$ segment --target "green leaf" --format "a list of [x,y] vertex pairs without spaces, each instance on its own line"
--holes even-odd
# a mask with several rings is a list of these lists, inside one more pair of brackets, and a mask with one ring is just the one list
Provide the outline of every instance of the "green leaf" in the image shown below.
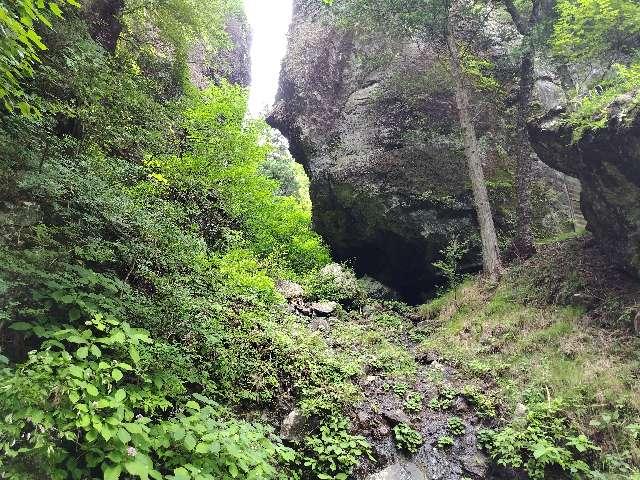
[[89,348],[85,346],[78,348],[77,352],[76,350],[76,355],[79,359],[83,360],[87,358],[89,352]]
[[130,433],[137,434],[141,434],[143,431],[142,426],[136,423],[127,423],[123,425],[125,426],[125,427]]
[[25,322],[16,322],[12,324],[11,324],[9,328],[16,331],[25,331],[33,329],[33,325],[29,323]]
[[129,351],[130,355],[132,359],[135,364],[139,363],[140,359],[140,357],[136,347],[133,345],[131,345]]
[[119,428],[116,434],[118,438],[121,441],[126,444],[127,443],[131,440],[131,436],[127,430],[123,428]]
[[62,11],[57,3],[51,2],[49,4],[49,8],[55,16],[62,17]]
[[114,399],[118,402],[122,402],[126,397],[126,392],[124,389],[120,389],[116,391],[114,395]]
[[194,436],[190,433],[185,436],[184,440],[184,444],[185,448],[189,451],[192,451],[195,447],[197,442]]
[[136,459],[136,460],[129,462],[125,463],[125,467],[128,473],[135,475],[139,477],[144,480],[147,480],[150,469],[148,465],[145,463]]
[[85,387],[86,390],[89,395],[94,396],[94,397],[99,395],[99,391],[98,390],[95,386],[91,384],[87,384]]
[[186,407],[195,410],[200,410],[200,405],[196,402],[192,400],[191,400],[186,403]]
[[112,377],[116,382],[121,380],[123,377],[123,376],[122,372],[118,369],[117,368],[112,370],[111,375]]
[[174,469],[174,480],[190,480],[191,478],[190,474],[188,472],[185,468],[181,467]]
[[91,345],[90,350],[91,354],[97,358],[100,358],[101,356],[101,350],[95,345]]

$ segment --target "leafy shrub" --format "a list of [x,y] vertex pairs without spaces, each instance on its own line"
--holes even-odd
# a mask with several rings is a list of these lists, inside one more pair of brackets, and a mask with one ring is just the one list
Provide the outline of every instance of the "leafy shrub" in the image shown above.
[[422,410],[423,404],[423,395],[418,392],[410,392],[407,396],[403,405],[405,409],[411,412],[418,412]]
[[233,420],[224,421],[215,403],[201,397],[208,405],[203,408],[193,400],[172,410],[178,413],[166,420],[172,406],[168,396],[172,379],[161,372],[142,372],[140,366],[139,345],[152,342],[146,331],[133,328],[111,316],[82,310],[75,306],[68,313],[69,319],[87,318],[81,331],[69,324],[55,325],[15,322],[10,326],[14,331],[30,332],[43,341],[40,347],[30,353],[26,361],[17,367],[17,374],[10,368],[0,370],[1,411],[7,412],[0,433],[0,447],[4,455],[0,465],[12,478],[48,478],[57,479],[97,477],[116,480],[123,472],[140,479],[159,478],[235,478],[239,471],[262,478],[275,478],[276,469],[271,462],[292,457],[288,450],[268,440],[269,430]]
[[361,436],[353,435],[348,432],[349,424],[346,418],[339,416],[333,416],[320,426],[320,435],[306,437],[300,454],[301,471],[309,473],[321,480],[346,480],[358,464],[362,456],[366,456],[372,460],[370,444]]
[[560,398],[549,402],[543,402],[531,405],[524,424],[514,423],[498,431],[483,430],[479,438],[493,459],[500,465],[516,468],[523,468],[532,479],[542,479],[549,468],[559,468],[572,478],[579,479],[589,475],[592,470],[584,460],[590,453],[599,450],[584,434],[573,434],[564,415],[565,406]]
[[432,409],[441,411],[450,409],[457,394],[456,390],[450,387],[445,386],[439,391],[437,396],[431,399],[428,405]]
[[422,435],[405,423],[400,423],[393,428],[393,430],[395,439],[398,447],[410,453],[416,453],[424,441]]
[[458,417],[453,416],[449,418],[447,422],[447,428],[451,435],[456,436],[460,436],[464,434],[466,428],[462,420]]
[[438,448],[443,449],[448,448],[454,445],[454,441],[452,437],[448,436],[439,436],[437,440],[436,444]]

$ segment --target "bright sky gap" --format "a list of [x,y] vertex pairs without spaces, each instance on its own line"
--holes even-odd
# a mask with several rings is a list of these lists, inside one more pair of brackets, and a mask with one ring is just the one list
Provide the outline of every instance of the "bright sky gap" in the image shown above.
[[255,117],[262,115],[273,103],[277,90],[281,61],[286,52],[287,44],[287,35],[292,13],[292,0],[244,0],[245,8],[252,31],[251,61],[252,65],[252,80],[249,103],[250,114]]

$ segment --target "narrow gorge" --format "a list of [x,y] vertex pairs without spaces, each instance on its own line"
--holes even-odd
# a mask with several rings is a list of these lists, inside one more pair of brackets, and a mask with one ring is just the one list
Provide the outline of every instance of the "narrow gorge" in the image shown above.
[[[59,0],[0,0],[0,419],[0,480],[640,480],[640,8],[636,0],[470,1],[414,0]],[[284,54],[283,30],[292,13]],[[276,93],[274,73],[283,53]]]

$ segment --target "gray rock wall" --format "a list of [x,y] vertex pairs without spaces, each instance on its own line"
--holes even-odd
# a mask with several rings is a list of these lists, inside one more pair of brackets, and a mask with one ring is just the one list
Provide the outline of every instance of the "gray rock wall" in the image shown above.
[[[451,92],[451,84],[437,54],[429,46],[382,38],[367,38],[338,29],[329,11],[316,0],[295,0],[293,21],[289,35],[289,50],[283,63],[277,101],[267,121],[289,139],[292,154],[305,168],[310,178],[314,226],[330,245],[337,259],[351,259],[359,273],[367,274],[389,285],[411,300],[429,292],[440,279],[432,263],[442,258],[440,252],[455,237],[477,239],[476,221],[461,142],[457,130],[457,117]],[[484,149],[486,174],[490,178],[499,168],[511,141],[506,120],[492,102],[486,102],[482,94],[477,94],[474,103],[476,126]],[[463,262],[463,269],[474,270],[481,265],[474,246]]]
[[608,113],[610,120],[606,127],[595,131],[588,132],[577,142],[572,141],[572,131],[563,121],[564,108],[556,108],[548,111],[530,126],[535,149],[542,160],[553,167],[579,179],[582,185],[581,208],[587,223],[587,229],[591,231],[610,256],[611,261],[633,274],[640,275],[640,107],[631,94],[620,97],[610,105]]

